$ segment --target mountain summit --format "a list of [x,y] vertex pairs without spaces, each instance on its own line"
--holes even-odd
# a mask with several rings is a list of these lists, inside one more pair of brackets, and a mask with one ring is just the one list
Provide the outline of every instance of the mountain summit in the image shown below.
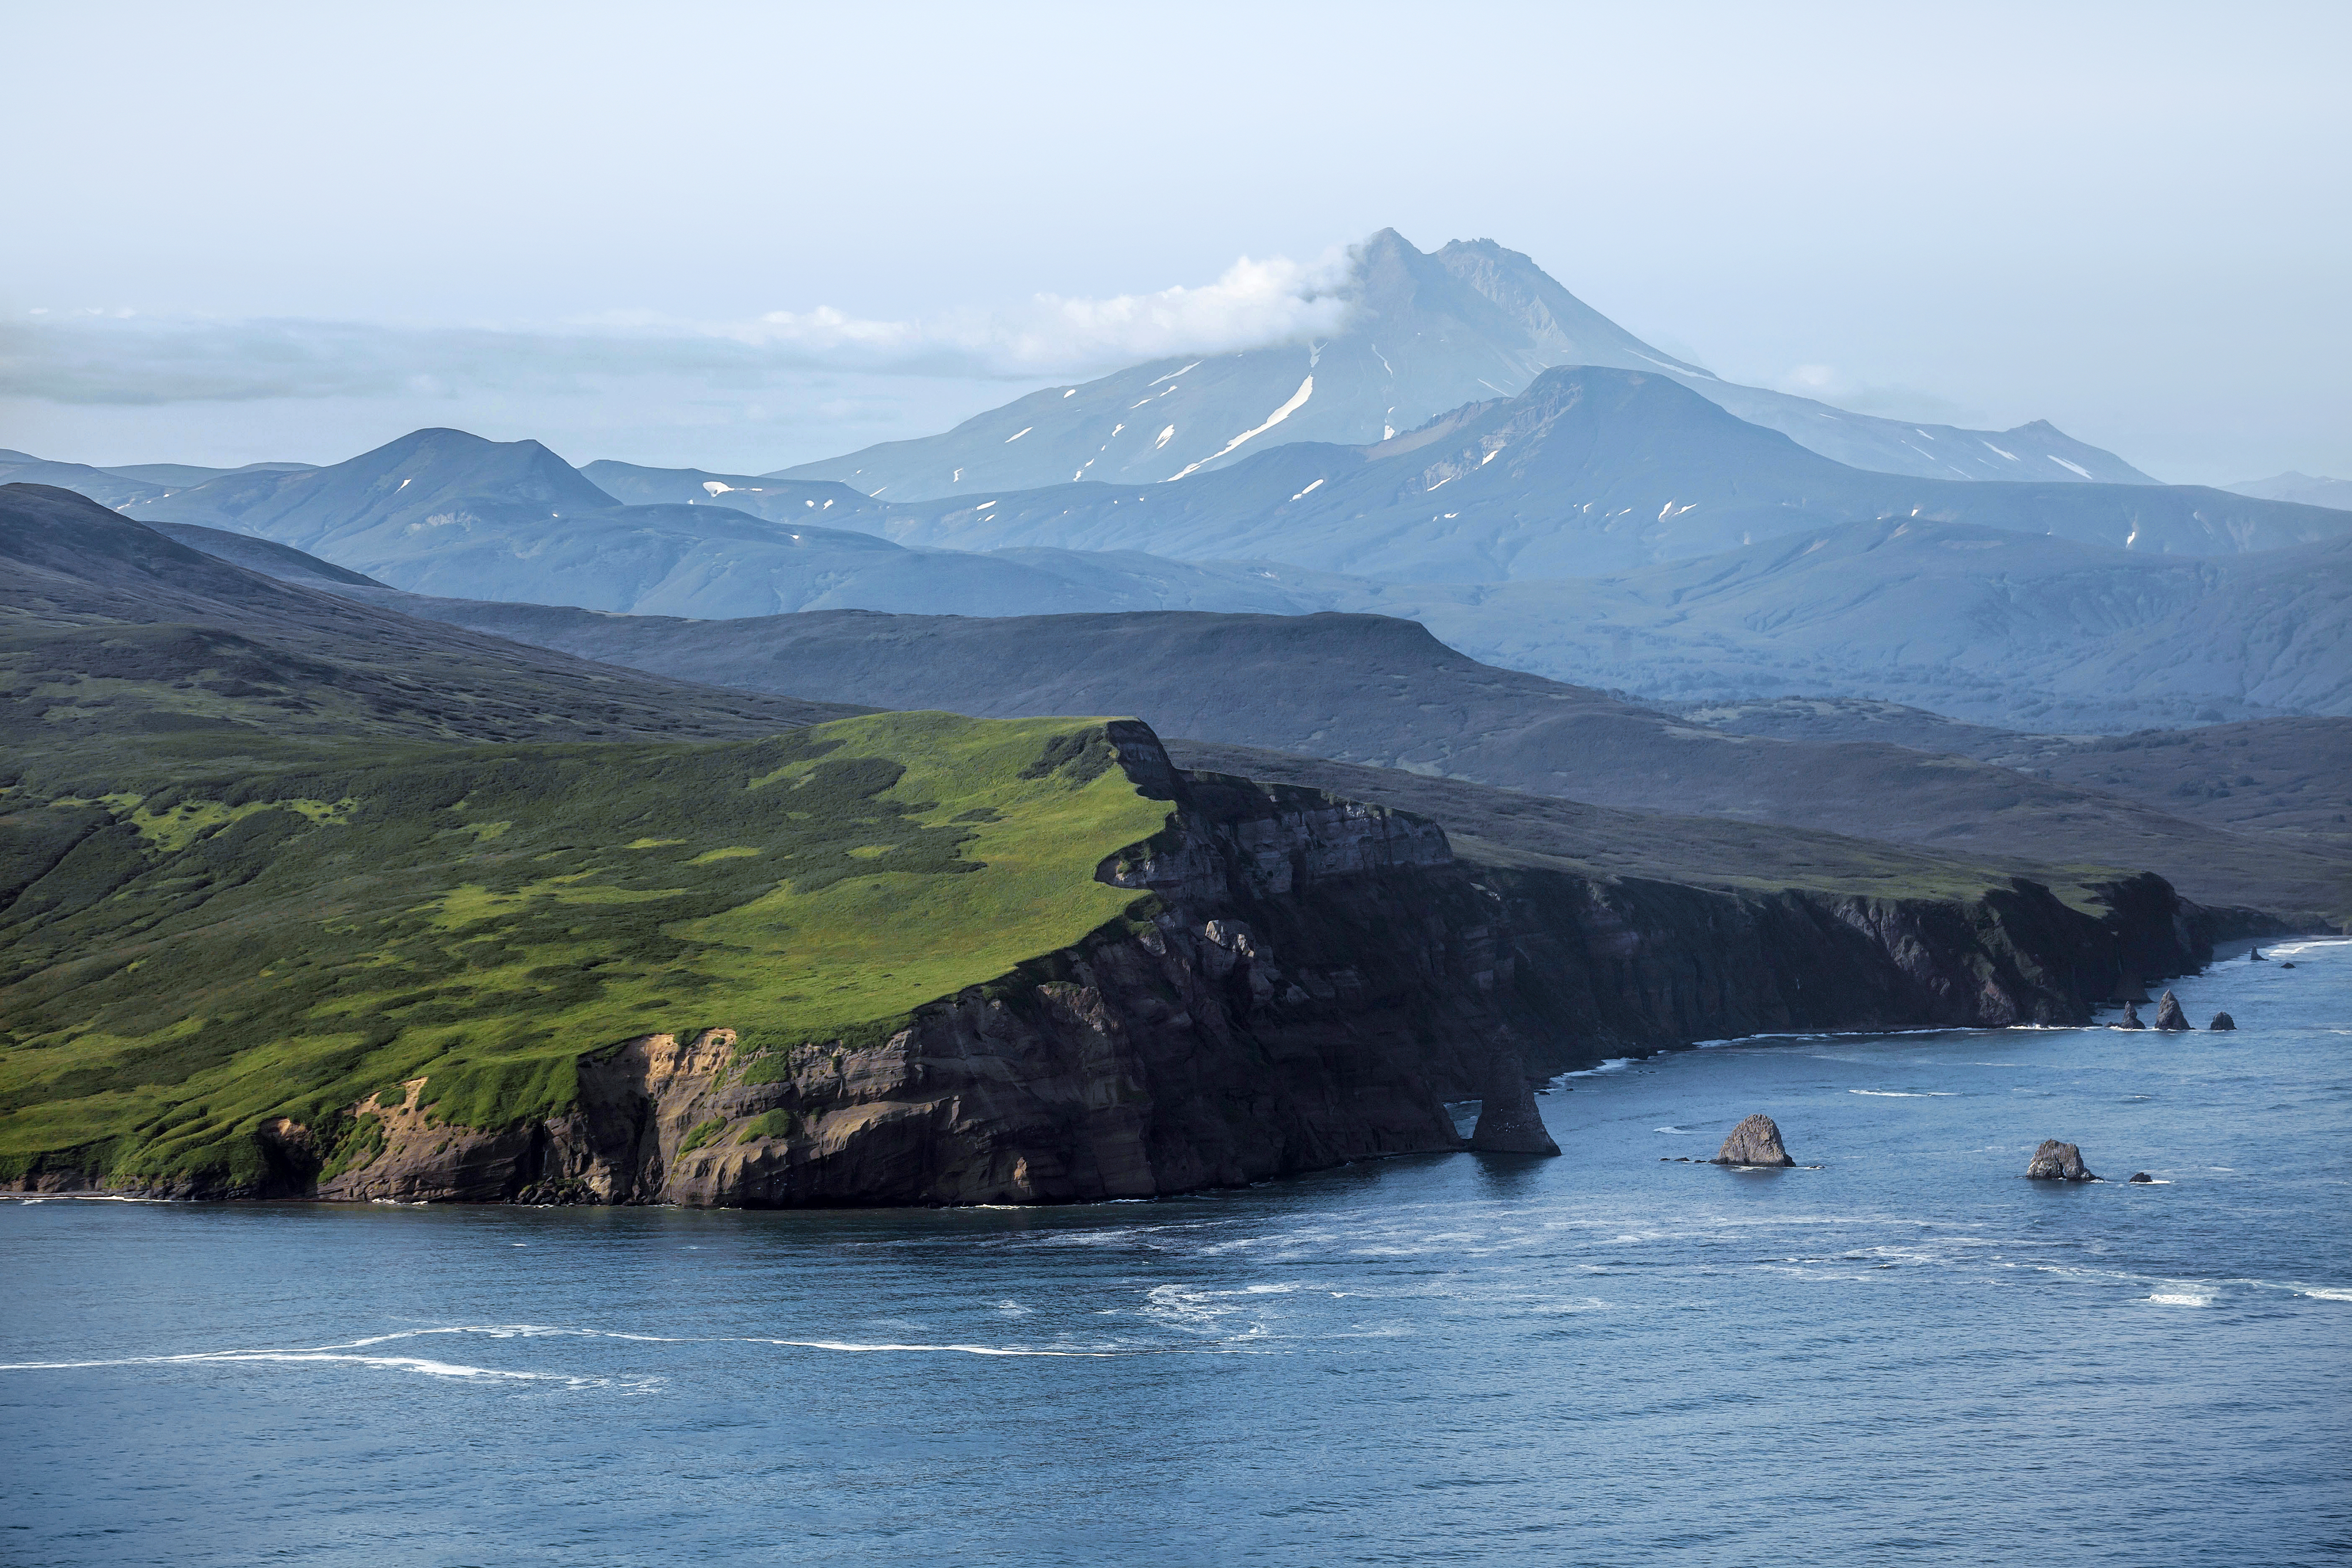
[[1916,425],[1849,413],[1802,397],[1733,384],[1645,343],[1575,297],[1527,257],[1487,239],[1454,241],[1427,255],[1388,228],[1356,247],[1348,289],[1353,306],[1346,328],[1334,337],[1225,354],[1152,361],[1083,384],[1045,388],[934,437],[892,443],[779,471],[777,479],[836,480],[888,501],[966,497],[1085,480],[1157,482],[1224,466],[1287,442],[1362,445],[1382,441],[1465,404],[1517,395],[1549,367],[1588,365],[1667,374],[1738,416],[1851,466],[1921,478],[2148,484],[2155,481],[2111,454],[2074,440],[2042,421],[2001,433]]

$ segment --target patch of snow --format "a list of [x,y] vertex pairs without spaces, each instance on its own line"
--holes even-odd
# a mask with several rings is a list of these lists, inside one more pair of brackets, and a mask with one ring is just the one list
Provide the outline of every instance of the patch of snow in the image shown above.
[[1065,391],[1063,395],[1064,398],[1067,398],[1074,395],[1076,389],[1075,387]]
[[821,510],[828,509],[835,502],[831,499],[827,499],[823,504]]
[[1155,450],[1163,448],[1172,437],[1177,427],[1171,423],[1160,433],[1154,443]]
[[1302,499],[1307,495],[1325,483],[1325,479],[1318,478],[1289,499],[1294,502]]
[[2127,549],[2135,544],[2139,535],[2139,529],[2136,521],[2131,531],[2124,543],[2124,547]]
[[1483,378],[1477,378],[1482,384],[1496,392],[1500,395],[1507,396],[1511,395]]
[[1990,450],[2010,461],[2016,462],[2021,460],[2016,455],[2000,447],[1988,440],[1980,442]]
[[1396,434],[1392,426],[1384,424],[1382,440],[1392,439]]
[[1147,384],[1147,385],[1158,385],[1164,382],[1170,382],[1204,363],[1195,361],[1175,372]]
[[961,467],[954,469],[951,482],[960,483],[963,470]]
[[1502,448],[1498,447],[1487,451],[1480,460],[1479,466],[1483,467],[1487,463],[1492,461],[1499,453]]
[[396,487],[396,490],[405,489],[414,479],[404,478],[401,482],[400,486]]
[[1449,520],[1458,518],[1459,512],[1449,512],[1443,514],[1443,519]]
[[1171,479],[1181,479],[1203,466],[1232,452],[1249,440],[1278,425],[1311,398],[1315,380],[1311,374],[1304,379],[1298,390],[1260,425],[1234,437],[1212,458],[1192,464]]
[[2052,454],[2045,454],[2051,461],[2074,472],[2083,479],[2089,479],[2093,478],[2085,468],[2073,462]]
[[1452,482],[1454,479],[1458,478],[1459,474],[1451,474],[1426,488],[1424,493],[1433,493],[1435,489],[1442,488],[1444,484]]
[[1395,373],[1392,366],[1378,350],[1376,344],[1370,344],[1370,351],[1380,359],[1384,370],[1393,378]]
[[1629,351],[1634,353],[1636,356],[1672,373],[1679,374],[1688,374],[1700,375],[1709,379],[1720,379],[1703,370],[1685,370],[1680,366],[1670,363],[1637,351]]
[[1658,521],[1663,521],[1694,510],[1698,503],[1690,503],[1678,508],[1670,499],[1662,509]]
[[1124,429],[1124,425],[1121,423],[1115,426],[1114,429],[1111,435],[1114,437]]
[[1003,444],[1009,444],[1032,431],[1035,426],[1027,426],[1017,432],[1013,436],[1007,437]]
[[701,488],[709,495],[713,497],[732,491],[736,488],[716,480],[703,481]]
[[1130,411],[1147,405],[1151,399],[1149,398],[1139,401],[1137,404],[1130,405]]
[[1936,438],[1929,433],[1921,428],[1915,426],[1915,432],[1926,438],[1932,441]]
[[976,511],[985,510],[997,504],[997,500],[992,500],[979,504],[972,510]]

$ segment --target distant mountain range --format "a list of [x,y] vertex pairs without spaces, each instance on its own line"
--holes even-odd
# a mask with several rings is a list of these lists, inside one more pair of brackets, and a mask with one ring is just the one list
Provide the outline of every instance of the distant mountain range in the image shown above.
[[2156,481],[2114,455],[2073,439],[2042,420],[2000,432],[1854,415],[1807,398],[1733,384],[1643,342],[1570,294],[1528,258],[1488,240],[1455,241],[1426,255],[1387,228],[1357,248],[1349,282],[1349,322],[1333,338],[1227,354],[1153,361],[1087,383],[1041,390],[931,437],[893,442],[779,471],[775,479],[837,480],[891,501],[969,497],[1086,480],[1148,484],[1222,467],[1288,441],[1354,445],[1377,443],[1468,403],[1517,395],[1546,369],[1568,364],[1611,367],[1669,375],[1744,420],[1780,432],[1811,450],[1853,467],[1920,478],[2152,484]]
[[107,468],[49,460],[11,449],[0,449],[0,483],[29,483],[69,489],[118,509],[150,501],[213,479],[243,473],[301,471],[310,466],[292,463],[259,463],[238,468],[220,468],[175,464],[143,464]]
[[1296,441],[1180,483],[1120,487],[1090,483],[891,508],[882,524],[898,542],[971,550],[1024,545],[1094,550],[1135,549],[1186,559],[1262,559],[1400,582],[1471,583],[1601,574],[1700,555],[1830,523],[1907,517],[1968,522],[2147,552],[2224,553],[2312,542],[2352,533],[2352,514],[2194,487],[2065,483],[1975,483],[1874,473],[1827,459],[1777,433],[1738,419],[1663,374],[1589,367],[1546,370],[1519,395],[1468,405],[1403,436],[1364,447]]
[[2265,479],[2242,481],[2224,487],[2236,493],[2258,498],[2291,501],[2352,511],[2352,480],[2305,475],[2290,470]]
[[145,521],[187,522],[269,538],[415,592],[572,604],[600,610],[730,617],[854,605],[964,614],[1026,614],[1195,605],[1288,612],[1315,605],[1244,570],[1044,550],[986,556],[902,547],[871,532],[819,524],[872,505],[842,486],[815,486],[778,521],[719,505],[623,505],[538,442],[493,443],[457,430],[423,430],[328,468],[238,471],[120,505]]
[[[1273,613],[1370,611],[1416,619],[1474,657],[1549,676],[1678,700],[1813,694],[1885,699],[2007,726],[2093,731],[2352,710],[2345,604],[2352,513],[2178,487],[1948,483],[1850,469],[1730,416],[1664,375],[1590,368],[1544,372],[1520,397],[1479,403],[1370,448],[1297,442],[1170,485],[1063,487],[969,502],[887,503],[835,483],[597,463],[583,474],[539,445],[425,430],[331,468],[226,471],[116,504],[148,521],[201,525],[294,547],[408,592],[712,619],[836,608],[987,616],[1170,610]],[[102,499],[142,480],[25,458]]]

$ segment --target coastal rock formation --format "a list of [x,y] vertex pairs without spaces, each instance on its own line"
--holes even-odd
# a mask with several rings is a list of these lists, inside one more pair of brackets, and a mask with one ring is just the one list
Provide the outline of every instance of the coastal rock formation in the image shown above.
[[2091,1182],[2100,1180],[2084,1166],[2076,1144],[2046,1139],[2038,1148],[2030,1163],[2026,1174],[2029,1179]]
[[2268,962],[2260,952],[2258,947],[2249,949],[2248,956],[2248,962],[2258,963],[2263,963]]
[[[725,1026],[582,1045],[576,1096],[562,1114],[496,1128],[436,1121],[430,1092],[415,1082],[351,1108],[364,1132],[325,1161],[304,1128],[277,1129],[265,1176],[247,1185],[173,1194],[759,1206],[1088,1201],[1238,1184],[1370,1157],[1462,1149],[1445,1104],[1485,1098],[1479,1146],[1529,1145],[1539,1131],[1528,1079],[1695,1039],[1782,1030],[2083,1023],[2126,974],[2183,971],[2201,958],[2186,906],[2154,876],[2115,883],[2105,918],[2083,912],[2023,879],[1969,900],[1731,890],[1461,858],[1433,822],[1313,790],[1174,770],[1148,728],[1112,724],[1121,766],[1144,795],[1171,804],[1165,830],[1102,861],[1097,879],[1134,893],[1125,918],[863,1037],[748,1043]],[[37,1190],[73,1190],[89,1176],[44,1166],[18,1179]],[[1767,1119],[1770,1142],[1739,1162],[1790,1163]]]
[[2160,995],[2155,1028],[2160,1031],[2186,1031],[2191,1027],[2174,993],[2168,988]]
[[2124,1016],[2112,1027],[2129,1030],[2144,1029],[2147,1026],[2138,1017],[2136,1002],[2126,1001],[2124,1005]]
[[2150,1173],[2143,1171],[2136,1173],[2128,1178],[2128,1184],[2152,1184],[2156,1180]]
[[2215,1014],[2209,1026],[2209,1030],[2216,1032],[2233,1031],[2237,1028],[2233,1017],[2226,1011],[2220,1011]]
[[1526,1073],[1516,1060],[1498,1060],[1492,1073],[1468,1146],[1481,1152],[1526,1153],[1556,1156],[1561,1152],[1545,1126]]
[[1712,1163],[1727,1165],[1790,1167],[1795,1163],[1785,1149],[1776,1122],[1767,1115],[1756,1112],[1741,1121],[1727,1138]]

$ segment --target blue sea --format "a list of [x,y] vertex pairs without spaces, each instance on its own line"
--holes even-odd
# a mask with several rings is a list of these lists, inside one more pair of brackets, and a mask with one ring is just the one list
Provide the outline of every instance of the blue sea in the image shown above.
[[[2228,1008],[2235,1035],[2023,1030],[1750,1039],[1573,1075],[1540,1102],[1566,1158],[1411,1157],[1195,1198],[1040,1210],[768,1213],[176,1205],[68,1199],[0,1205],[0,1561],[11,1564],[1283,1563],[2298,1564],[2352,1557],[2352,942],[2294,942],[2173,984],[2198,1024]],[[1802,1170],[1746,1173],[1702,1164],[1734,1121],[1758,1110],[1776,1117]],[[2021,1173],[2042,1138],[2076,1142],[2103,1184],[2028,1184]]]

